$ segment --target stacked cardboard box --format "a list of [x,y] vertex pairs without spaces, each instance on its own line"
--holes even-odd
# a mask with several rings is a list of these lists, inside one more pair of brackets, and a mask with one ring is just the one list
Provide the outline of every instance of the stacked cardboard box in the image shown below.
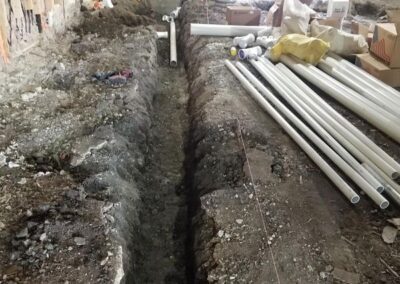
[[371,74],[393,87],[400,87],[400,10],[388,11],[389,23],[379,23],[375,25],[375,27],[371,43],[370,54],[357,55],[356,64]]

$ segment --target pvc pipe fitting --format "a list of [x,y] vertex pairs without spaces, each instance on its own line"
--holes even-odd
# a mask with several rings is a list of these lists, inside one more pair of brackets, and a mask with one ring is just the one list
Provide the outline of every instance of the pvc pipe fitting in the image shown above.
[[270,36],[261,36],[257,37],[257,38],[255,43],[267,49],[272,47],[276,42],[276,39],[274,37]]
[[164,39],[168,38],[168,32],[156,32],[158,40],[159,39]]
[[262,51],[261,47],[257,46],[255,47],[244,49],[240,49],[238,55],[239,53],[239,58],[243,60],[246,59],[254,59],[258,57],[259,56],[261,56],[262,52]]
[[233,44],[234,46],[238,46],[242,49],[247,48],[250,44],[255,42],[255,38],[254,34],[248,34],[248,35],[240,37],[235,37],[233,40]]
[[177,19],[179,16],[179,12],[180,14],[181,7],[178,7],[170,13],[170,17],[173,19]]

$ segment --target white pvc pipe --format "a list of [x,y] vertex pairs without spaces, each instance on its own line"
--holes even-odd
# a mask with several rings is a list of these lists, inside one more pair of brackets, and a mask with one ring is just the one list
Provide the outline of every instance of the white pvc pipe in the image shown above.
[[[338,174],[305,140],[272,106],[238,70],[232,63],[225,59],[225,64],[227,67],[235,76],[252,97],[266,111],[288,134],[329,178],[338,188],[353,204],[359,202],[360,198],[359,196]],[[285,115],[294,116],[288,109]],[[307,127],[303,124],[306,129]],[[267,90],[271,95],[271,93]]]
[[191,35],[206,36],[223,36],[227,37],[244,36],[250,33],[254,33],[255,34],[259,31],[266,29],[264,26],[244,26],[226,25],[204,24],[197,24],[191,23]]
[[[381,193],[384,189],[383,185],[364,168],[341,144],[336,141],[334,137],[327,130],[332,127],[322,118],[307,104],[305,102],[303,97],[306,96],[301,89],[294,84],[278,69],[271,63],[271,65],[260,65],[256,62],[252,60],[251,63],[260,73],[280,94],[302,117],[332,148],[377,191]],[[359,152],[356,148],[357,153]]]
[[397,191],[395,189],[391,184],[387,182],[385,178],[377,173],[370,165],[364,163],[363,166],[363,167],[378,179],[385,187],[385,191],[391,198],[393,200],[399,205],[400,205],[400,193]]
[[314,66],[302,62],[282,54],[280,60],[296,72],[321,89],[345,106],[378,128],[398,142],[400,143],[400,125],[395,121],[399,120],[394,116],[380,108],[368,100],[361,96],[354,96],[355,92],[326,74]]
[[351,72],[355,73],[366,81],[368,81],[374,85],[378,89],[382,89],[396,97],[398,99],[400,99],[400,92],[376,78],[364,70],[360,68],[349,62],[343,58],[333,53],[329,52],[328,56],[329,56],[336,60]]
[[257,37],[257,38],[255,43],[261,46],[262,46],[267,49],[272,47],[276,42],[277,41],[274,37],[270,36],[261,36]]
[[[293,100],[289,99],[295,96],[291,90],[269,69],[260,62],[253,60],[249,61],[265,79],[297,110],[303,117],[323,138],[328,140],[330,144],[334,146],[334,151],[330,147],[317,135],[312,131],[295,115],[286,115],[287,108],[276,97],[271,94],[261,82],[242,65],[238,62],[237,65],[244,75],[255,85],[257,89],[271,101],[281,112],[285,113],[285,116],[298,128],[325,154],[350,178],[381,208],[384,209],[389,206],[389,202],[362,176],[358,171],[365,173],[367,171],[363,171],[361,166],[350,154],[342,147],[313,119]],[[337,154],[335,150],[347,158],[343,158]],[[352,161],[351,162],[350,166],[346,160]],[[354,168],[353,167],[357,168],[357,172]]]
[[331,76],[335,78],[365,97],[377,105],[389,112],[395,116],[400,115],[399,110],[400,106],[395,102],[389,101],[377,90],[371,92],[366,85],[361,83],[351,74],[347,74],[347,72],[342,70],[338,70],[326,61],[322,60],[318,63],[318,67]]
[[258,46],[254,47],[245,49],[240,49],[238,54],[240,59],[242,60],[247,59],[252,59],[256,58],[262,54],[262,50],[260,46]]
[[160,39],[164,39],[168,38],[168,32],[157,32],[156,35],[157,33],[157,38]]
[[[346,65],[335,59],[331,57],[327,56],[324,61],[332,67],[332,68],[339,69],[338,71],[344,76],[353,82],[356,82],[359,86],[355,86],[359,89],[356,90],[361,90],[360,86],[364,88],[368,90],[369,96],[374,95],[381,100],[390,106],[394,105],[399,108],[400,106],[400,98],[387,91],[383,88],[375,84],[367,78],[361,76],[356,72],[352,71],[352,69],[347,68]],[[397,111],[394,115],[400,115]]]
[[[363,133],[340,114],[309,87],[284,65],[278,63],[277,67],[289,78],[291,82],[299,87],[307,96],[303,96],[304,100],[316,110],[320,116],[324,118],[329,125],[342,137],[347,139],[340,139],[338,135],[334,135],[343,144],[348,140],[350,144],[346,143],[346,149],[355,148],[385,172],[385,174],[391,178],[395,179],[399,177],[400,165],[391,157],[371,140]],[[356,157],[362,161],[366,162],[366,159],[359,155]],[[356,151],[351,151],[357,155]]]
[[176,36],[176,28],[174,20],[175,19],[171,19],[170,26],[170,64],[172,67],[176,67],[178,62],[177,61],[177,55]]

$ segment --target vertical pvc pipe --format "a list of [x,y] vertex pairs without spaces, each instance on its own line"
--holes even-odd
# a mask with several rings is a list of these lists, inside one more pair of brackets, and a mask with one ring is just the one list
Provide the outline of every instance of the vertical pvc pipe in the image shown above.
[[[288,134],[303,150],[314,162],[329,178],[345,196],[349,199],[351,203],[358,203],[360,199],[359,195],[340,177],[337,173],[305,140],[271,105],[255,88],[238,70],[232,63],[225,59],[225,64],[229,70],[230,70],[252,97],[265,111],[271,115],[271,116]],[[287,114],[293,115],[289,110]]]
[[178,62],[177,61],[177,55],[176,36],[176,28],[174,20],[175,19],[171,19],[170,26],[170,64],[172,67],[176,67]]

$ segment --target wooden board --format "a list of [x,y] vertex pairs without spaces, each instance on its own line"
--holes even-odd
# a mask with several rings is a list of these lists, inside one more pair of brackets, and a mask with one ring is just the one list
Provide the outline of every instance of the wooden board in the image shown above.
[[7,18],[7,14],[6,5],[5,1],[0,1],[0,36],[1,40],[0,45],[0,53],[3,58],[4,62],[8,62],[9,54],[9,48],[7,40],[7,36],[9,27]]

